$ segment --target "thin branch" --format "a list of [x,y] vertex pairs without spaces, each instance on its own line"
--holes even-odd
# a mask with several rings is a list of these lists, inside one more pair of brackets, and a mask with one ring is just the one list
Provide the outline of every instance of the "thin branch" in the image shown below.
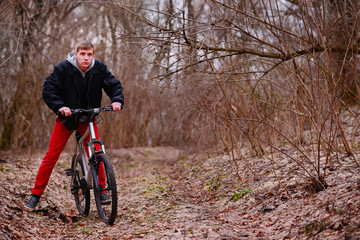
[[15,56],[18,50],[20,38],[21,32],[20,30],[19,33],[17,40],[16,48],[14,52],[6,59],[0,64],[0,68],[9,60],[14,56]]

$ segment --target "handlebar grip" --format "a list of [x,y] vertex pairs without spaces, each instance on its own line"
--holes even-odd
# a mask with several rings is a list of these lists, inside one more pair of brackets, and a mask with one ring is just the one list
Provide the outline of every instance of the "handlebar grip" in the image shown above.
[[72,114],[76,114],[82,112],[78,109],[70,109]]

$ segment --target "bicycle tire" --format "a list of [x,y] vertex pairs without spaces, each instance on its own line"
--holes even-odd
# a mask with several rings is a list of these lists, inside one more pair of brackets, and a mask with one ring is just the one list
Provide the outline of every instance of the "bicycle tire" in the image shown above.
[[74,196],[76,206],[80,215],[82,215],[86,216],[89,214],[90,210],[90,191],[87,187],[86,181],[84,177],[85,175],[83,163],[81,160],[81,156],[79,155],[74,155],[72,161],[72,169],[74,170],[74,174],[71,177],[71,191]]
[[[116,219],[117,211],[117,189],[115,176],[113,167],[108,157],[103,153],[101,153],[96,156],[98,164],[95,168],[96,176],[93,177],[94,181],[94,185],[95,187],[95,181],[99,182],[98,177],[99,164],[102,162],[104,166],[105,174],[105,187],[100,189],[97,189],[94,187],[94,192],[95,200],[98,212],[101,219],[107,224],[112,225]],[[110,198],[110,202],[106,204],[102,204],[100,195],[102,192],[106,192]]]

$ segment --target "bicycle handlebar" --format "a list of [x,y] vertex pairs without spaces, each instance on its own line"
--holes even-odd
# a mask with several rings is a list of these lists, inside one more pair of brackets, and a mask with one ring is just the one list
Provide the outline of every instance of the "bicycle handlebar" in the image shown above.
[[102,111],[113,111],[113,110],[112,106],[106,106],[104,107],[95,108],[89,109],[70,109],[72,114],[87,113],[99,114]]

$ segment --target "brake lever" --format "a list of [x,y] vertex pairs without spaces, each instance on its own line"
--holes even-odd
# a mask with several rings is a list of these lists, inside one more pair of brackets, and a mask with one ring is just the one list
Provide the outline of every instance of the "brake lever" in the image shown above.
[[113,107],[111,106],[106,106],[108,107],[104,107],[103,110],[106,111],[113,111]]

